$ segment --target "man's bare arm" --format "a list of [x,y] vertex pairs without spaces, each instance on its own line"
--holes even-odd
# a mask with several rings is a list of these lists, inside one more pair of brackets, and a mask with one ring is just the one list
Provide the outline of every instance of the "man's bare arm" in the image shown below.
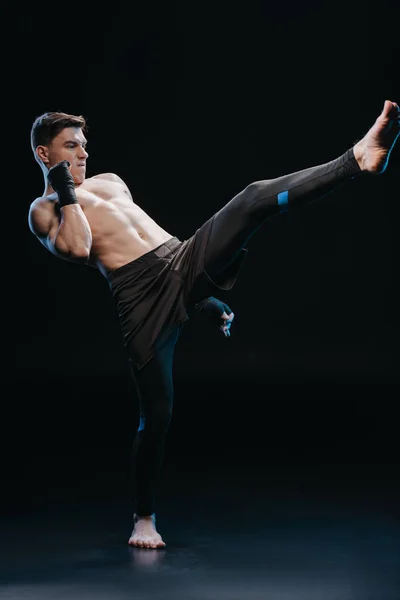
[[58,252],[70,255],[74,258],[86,260],[89,258],[92,244],[92,235],[89,223],[82,209],[79,204],[72,204],[60,208],[60,223],[54,238],[54,246]]
[[53,212],[53,218],[47,223],[45,215],[41,210],[45,205],[40,202],[33,203],[31,218],[32,225],[31,229],[40,238],[45,241],[49,250],[56,254],[68,259],[85,261],[89,259],[92,243],[92,236],[90,226],[84,213],[77,200],[74,180],[69,169],[70,165],[69,161],[63,160],[49,169],[47,176],[48,181],[57,195],[58,200],[59,214],[56,213],[54,204],[49,205]]
[[90,226],[82,209],[78,204],[73,204],[60,208],[60,216],[57,215],[53,204],[46,200],[40,198],[31,204],[28,220],[29,226],[32,232],[50,252],[61,258],[85,261],[89,258],[92,242],[92,236]]

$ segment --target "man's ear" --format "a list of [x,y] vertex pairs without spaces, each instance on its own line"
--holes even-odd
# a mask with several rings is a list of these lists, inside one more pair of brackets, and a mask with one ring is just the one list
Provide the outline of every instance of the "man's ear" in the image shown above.
[[36,149],[36,154],[40,161],[47,167],[49,166],[49,157],[48,159],[49,153],[48,148],[47,146],[39,145]]

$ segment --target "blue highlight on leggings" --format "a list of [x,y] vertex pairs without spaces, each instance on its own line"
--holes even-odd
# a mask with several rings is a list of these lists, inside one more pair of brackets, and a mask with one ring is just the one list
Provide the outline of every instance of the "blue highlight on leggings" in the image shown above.
[[288,201],[289,197],[288,190],[282,192],[280,192],[277,197],[278,206],[280,207],[280,211],[278,212],[286,212],[288,209]]

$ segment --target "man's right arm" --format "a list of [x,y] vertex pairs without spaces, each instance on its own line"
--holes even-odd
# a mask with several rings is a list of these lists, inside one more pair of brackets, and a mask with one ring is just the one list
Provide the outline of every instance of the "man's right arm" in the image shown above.
[[38,199],[32,204],[29,217],[30,229],[53,254],[66,259],[85,262],[89,259],[92,245],[92,235],[90,226],[84,213],[78,202],[75,191],[75,184],[69,168],[70,164],[66,159],[50,168],[47,178],[54,191],[58,194],[59,217],[56,213],[55,205],[45,199]]
[[77,261],[86,262],[90,255],[92,240],[91,229],[86,217],[81,207],[77,204],[73,204],[62,207],[59,212],[61,216],[58,216],[55,210],[54,204],[43,198],[39,198],[32,203],[29,211],[28,222],[32,232],[47,249],[57,257]]

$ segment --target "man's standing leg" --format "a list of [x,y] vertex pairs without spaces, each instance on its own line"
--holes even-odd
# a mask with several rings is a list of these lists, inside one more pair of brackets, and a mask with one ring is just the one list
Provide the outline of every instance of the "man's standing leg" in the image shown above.
[[172,415],[173,399],[173,358],[175,345],[179,337],[180,325],[173,327],[167,334],[162,336],[154,349],[154,357],[140,370],[132,366],[132,371],[140,407],[140,424],[132,448],[131,462],[134,506],[134,527],[128,543],[141,548],[163,548],[165,544],[156,529],[155,515],[156,507],[156,493],[163,461],[165,441]]

